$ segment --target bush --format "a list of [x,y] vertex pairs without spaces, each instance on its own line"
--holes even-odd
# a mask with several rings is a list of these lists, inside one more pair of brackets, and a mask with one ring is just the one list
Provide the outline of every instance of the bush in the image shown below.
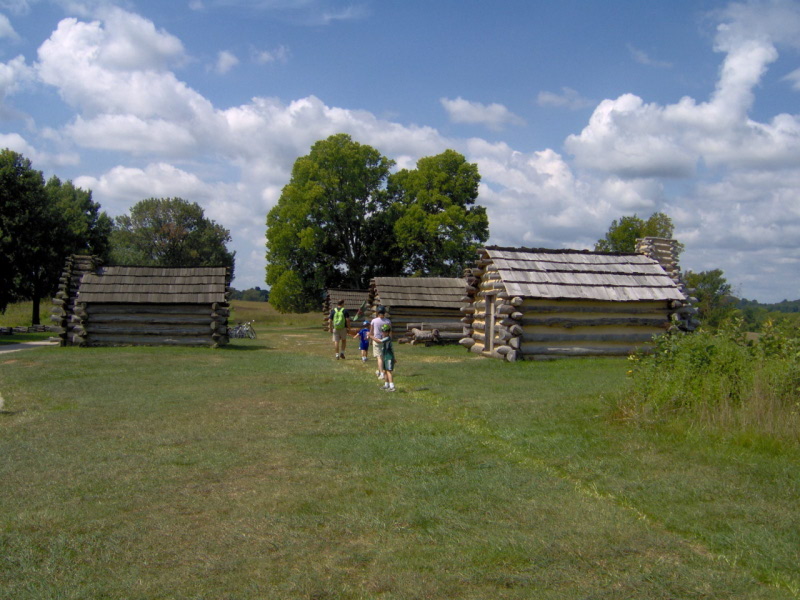
[[656,339],[652,353],[648,355],[637,354],[630,357],[629,385],[615,407],[627,418],[643,421],[662,420],[675,417],[686,417],[698,424],[738,432],[743,430],[800,441],[800,336],[795,324],[767,322],[760,338],[752,343],[745,340],[741,320],[732,320],[714,332],[702,329],[694,333],[671,332]]

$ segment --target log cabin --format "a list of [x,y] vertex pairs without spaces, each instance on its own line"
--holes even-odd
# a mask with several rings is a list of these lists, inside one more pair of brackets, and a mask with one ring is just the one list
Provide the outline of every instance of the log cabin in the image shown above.
[[466,296],[467,282],[462,278],[416,277],[378,277],[371,280],[368,302],[374,316],[379,306],[385,306],[393,327],[393,337],[407,340],[413,329],[424,331],[438,330],[439,341],[457,343],[464,335],[461,308]]
[[351,318],[353,327],[361,324],[355,322],[355,318],[359,310],[364,306],[363,320],[367,318],[367,312],[368,290],[351,289],[341,288],[328,288],[325,293],[323,304],[323,327],[325,331],[329,331],[330,326],[329,319],[331,310],[336,307],[340,298],[345,301],[344,306]]
[[691,330],[695,310],[686,291],[675,272],[677,268],[672,254],[673,268],[669,273],[658,260],[640,253],[630,254],[569,250],[487,247],[479,250],[477,266],[465,272],[473,291],[462,306],[463,321],[468,331],[460,343],[473,352],[483,355],[513,361],[522,359],[537,360],[571,356],[624,356],[641,349],[647,349],[655,336],[674,326]]
[[166,268],[158,267],[102,266],[91,272],[84,273],[70,295],[69,328],[64,327],[62,333],[64,345],[97,346],[136,345],[181,345],[217,347],[228,343],[227,327],[231,309],[228,302],[230,270],[226,267],[188,267]]

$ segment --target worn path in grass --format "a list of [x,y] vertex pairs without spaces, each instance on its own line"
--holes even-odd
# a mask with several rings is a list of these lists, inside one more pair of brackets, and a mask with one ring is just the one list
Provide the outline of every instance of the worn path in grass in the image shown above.
[[610,393],[624,380],[624,363],[606,360],[513,365],[478,359],[457,348],[398,348],[397,393],[381,393],[372,367],[359,364],[351,341],[347,361],[335,361],[328,337],[307,318],[257,317],[258,341],[241,341],[222,351],[187,349],[45,349],[0,358],[0,391],[6,398],[6,412],[0,416],[0,473],[5,491],[0,498],[0,597],[47,598],[789,598],[797,595],[797,473],[794,458],[776,454],[768,467],[758,452],[700,450],[682,435],[632,430],[608,421],[600,395]]

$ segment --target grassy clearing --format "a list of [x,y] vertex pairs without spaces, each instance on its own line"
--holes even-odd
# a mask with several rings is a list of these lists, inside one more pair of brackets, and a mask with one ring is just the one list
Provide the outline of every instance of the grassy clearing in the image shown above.
[[0,414],[0,471],[4,492],[0,497],[0,597],[31,598],[798,598],[800,457],[792,448],[752,445],[745,440],[711,439],[690,428],[628,426],[612,421],[605,399],[625,380],[625,360],[584,360],[515,364],[480,359],[457,348],[398,347],[397,394],[379,392],[373,370],[354,359],[336,363],[319,315],[279,316],[261,303],[237,303],[234,320],[255,319],[259,337],[218,350],[167,348],[43,348],[0,357],[0,389],[7,410]]
[[[32,318],[32,302],[20,302],[7,305],[6,311],[0,314],[0,327],[30,326]],[[41,313],[42,323],[49,323],[49,304],[46,302],[42,302]]]

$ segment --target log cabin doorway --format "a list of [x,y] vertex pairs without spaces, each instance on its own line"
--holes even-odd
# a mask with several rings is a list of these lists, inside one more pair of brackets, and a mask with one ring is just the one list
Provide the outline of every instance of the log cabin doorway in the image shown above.
[[485,349],[491,353],[494,349],[495,327],[495,293],[487,293],[485,296],[486,307],[485,336]]

